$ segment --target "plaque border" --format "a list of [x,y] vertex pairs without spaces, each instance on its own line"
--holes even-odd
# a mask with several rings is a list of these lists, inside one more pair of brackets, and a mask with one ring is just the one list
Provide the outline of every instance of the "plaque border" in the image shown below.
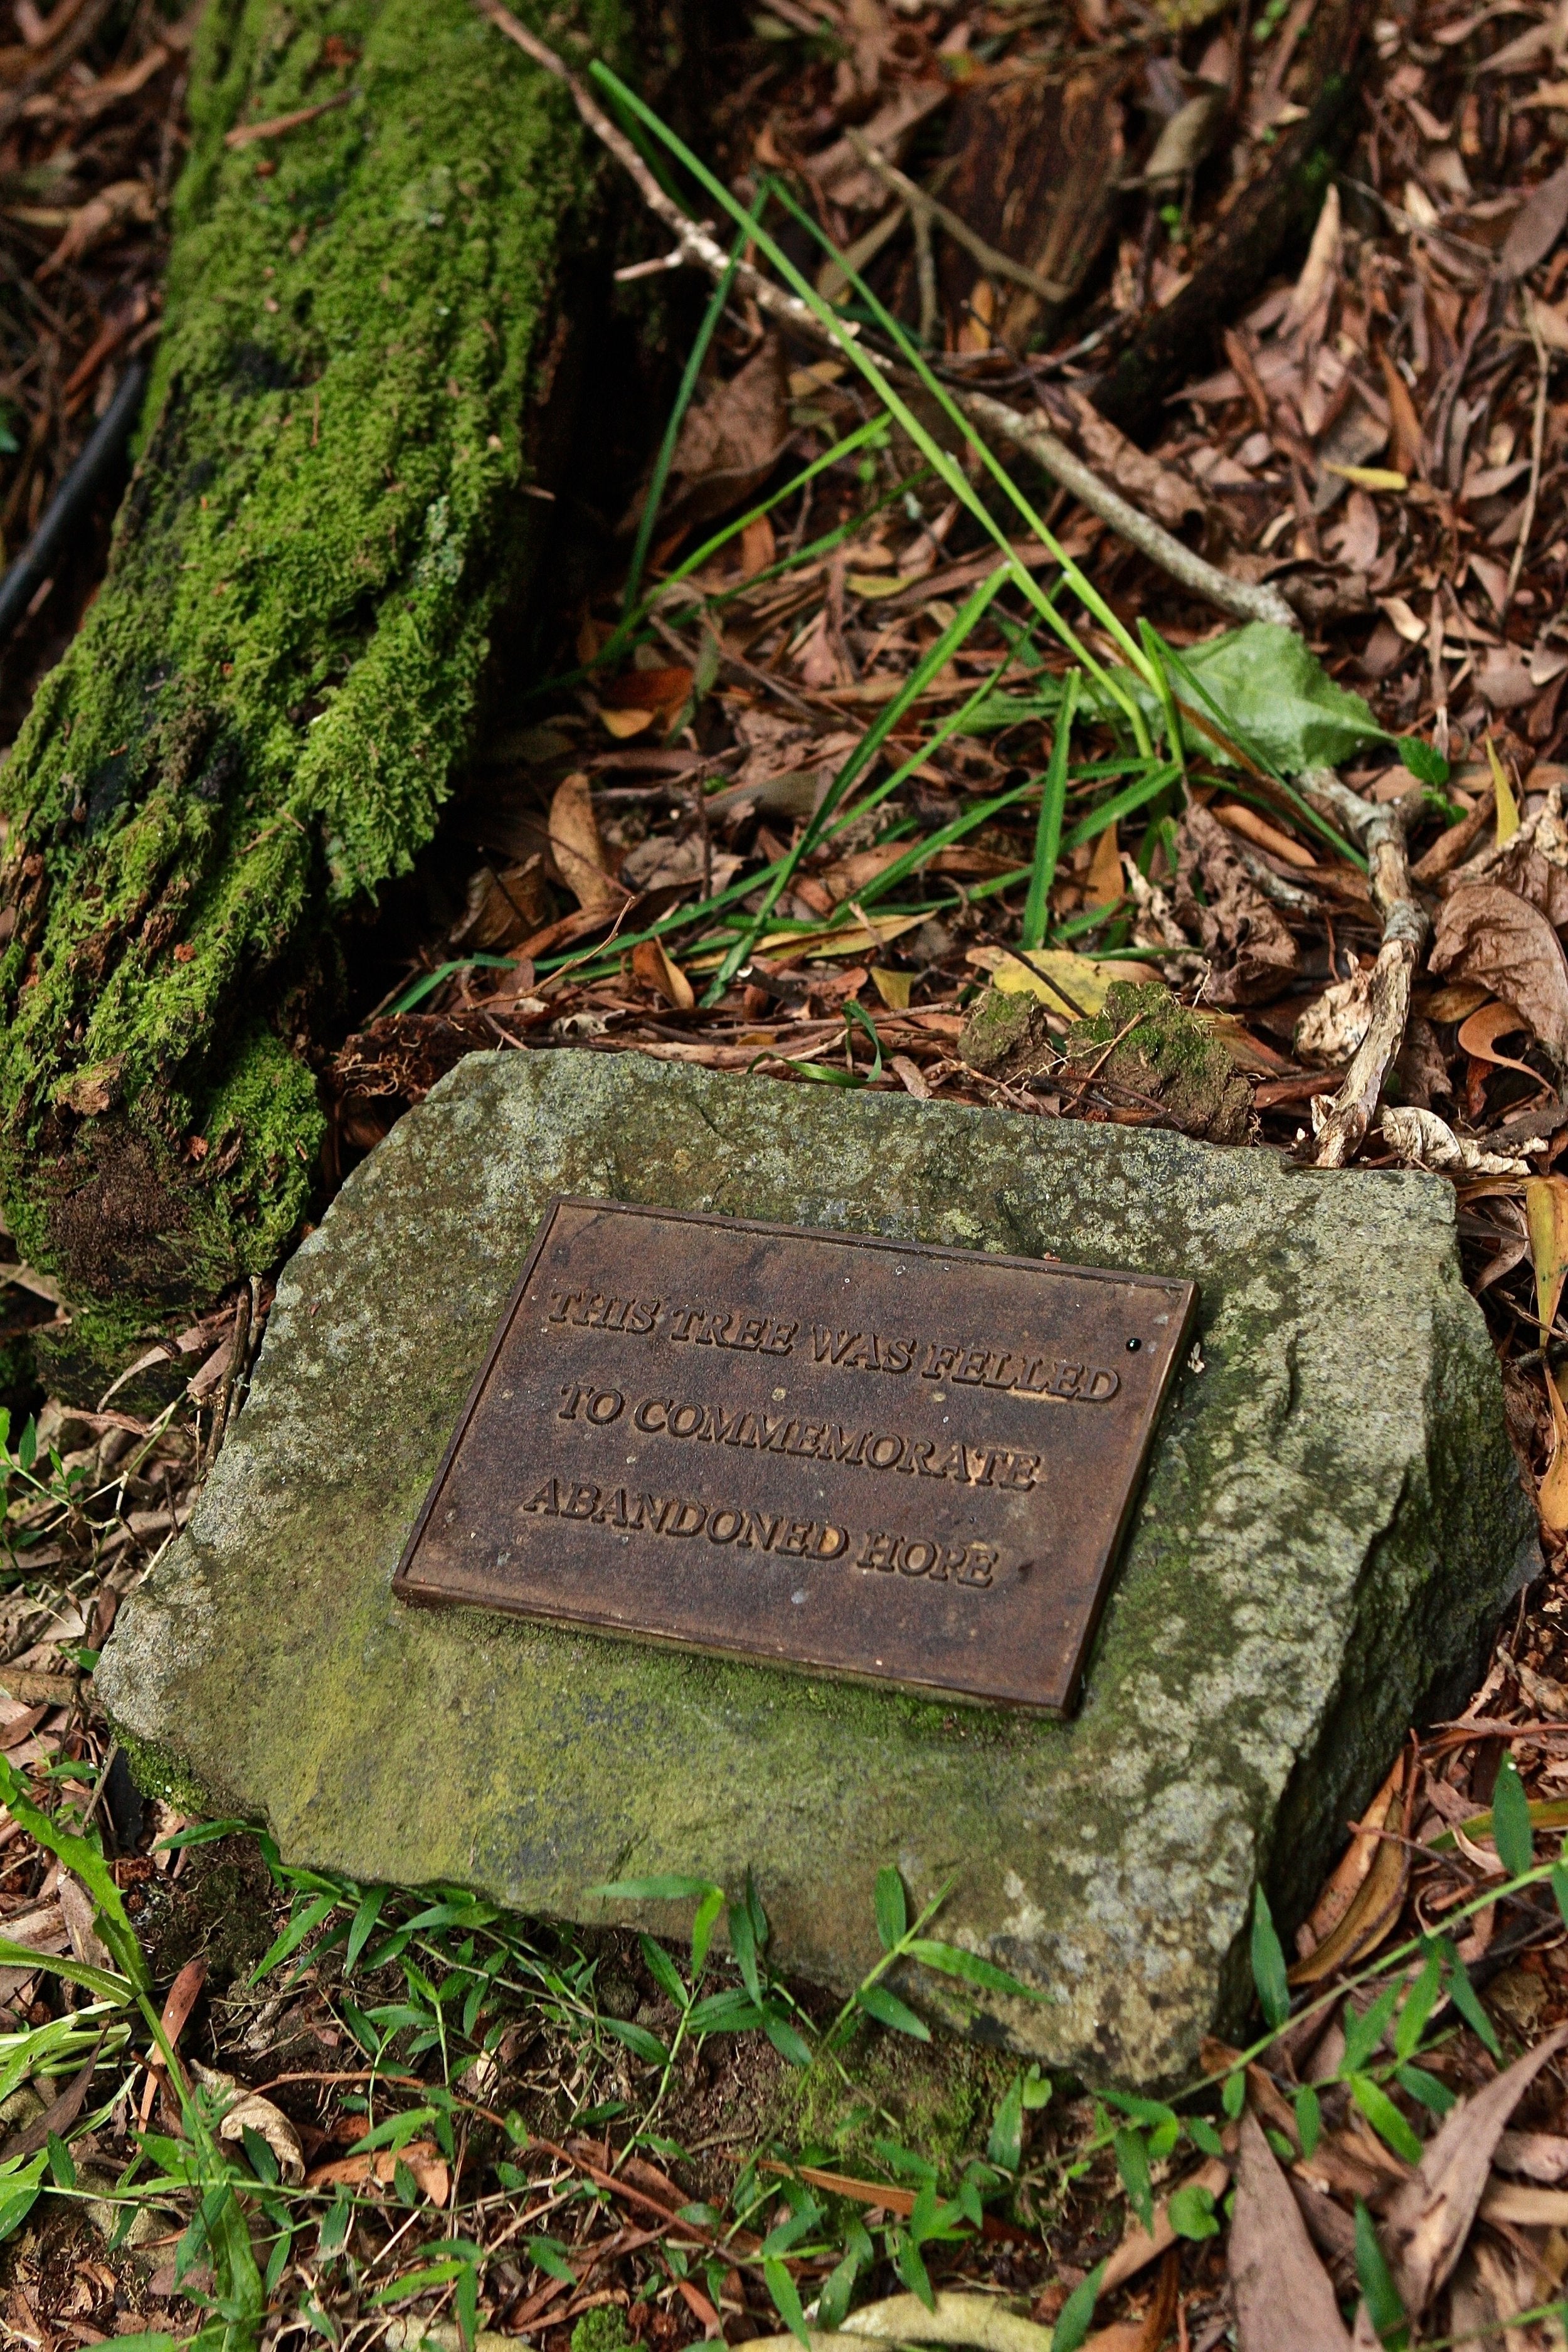
[[[621,1201],[607,1196],[556,1193],[548,1197],[521,1272],[513,1285],[391,1579],[391,1594],[407,1607],[469,1609],[521,1622],[700,1656],[721,1658],[767,1672],[796,1674],[942,1702],[1061,1721],[1070,1717],[1077,1706],[1089,1658],[1115,1577],[1131,1518],[1143,1488],[1159,1421],[1183,1357],[1196,1309],[1199,1286],[1191,1278],[1104,1267],[846,1231],[837,1227],[794,1225],[765,1219]],[[1066,1661],[1061,1698],[1033,1703],[1005,1695],[990,1696],[882,1672],[762,1654],[754,1649],[599,1621],[565,1611],[547,1611],[420,1587],[411,1573],[420,1542],[561,1210],[607,1211],[673,1223],[858,1247],[946,1261],[983,1260],[987,1265],[1029,1273],[1061,1273],[1082,1280],[1124,1284],[1131,1281],[1169,1292],[1180,1307],[1176,1335],[1137,1428],[1134,1474],[1128,1479],[1120,1512],[1101,1551],[1092,1604],[1085,1612],[1076,1646]]]

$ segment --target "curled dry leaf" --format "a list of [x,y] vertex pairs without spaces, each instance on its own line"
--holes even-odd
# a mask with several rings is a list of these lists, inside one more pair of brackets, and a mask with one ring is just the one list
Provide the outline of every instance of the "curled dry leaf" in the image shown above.
[[1257,2118],[1248,2111],[1241,2118],[1236,2200],[1227,2260],[1237,2323],[1238,2352],[1348,2352],[1350,2339],[1340,2316],[1332,2284],[1314,2249],[1288,2180],[1273,2155]]
[[216,2127],[221,2140],[241,2144],[246,2129],[255,2132],[271,2150],[284,2181],[292,2187],[302,2183],[306,2172],[301,2145],[293,2124],[270,2099],[238,2084],[234,2076],[190,2061],[189,2069],[205,2091],[227,2101]]
[[394,2184],[397,2164],[401,2162],[407,2169],[422,2194],[434,2205],[445,2206],[450,2192],[450,2171],[432,2141],[411,2140],[396,2152],[389,2149],[362,2152],[314,2168],[304,2185],[310,2187],[373,2185],[384,2188]]
[[658,939],[647,939],[639,942],[632,953],[632,968],[637,977],[654,988],[671,1006],[683,1011],[690,1011],[695,1003],[695,993],[685,973],[670,960]]
[[1140,448],[1098,412],[1085,394],[1076,392],[1068,394],[1076,436],[1089,460],[1101,475],[1110,478],[1128,497],[1155,515],[1168,529],[1176,530],[1189,515],[1201,516],[1205,510],[1203,499],[1193,485],[1169,467],[1163,466]]
[[1174,900],[1177,918],[1214,961],[1215,967],[1206,1001],[1226,1006],[1262,1002],[1281,993],[1294,977],[1300,960],[1298,946],[1283,921],[1250,877],[1223,828],[1206,809],[1194,803],[1183,817],[1178,840],[1178,877]]
[[1488,1151],[1471,1139],[1458,1137],[1444,1119],[1432,1110],[1408,1107],[1385,1106],[1381,1115],[1381,1132],[1385,1145],[1411,1166],[1436,1172],[1483,1175],[1521,1175],[1529,1172],[1529,1160],[1514,1155]]
[[1446,899],[1439,913],[1429,967],[1435,974],[1481,982],[1511,1006],[1559,1065],[1568,1064],[1568,962],[1555,931],[1544,915],[1512,891],[1492,883],[1460,886]]
[[1354,1959],[1363,1958],[1382,1942],[1398,1920],[1410,1865],[1403,1842],[1410,1828],[1410,1764],[1405,1759],[1402,1785],[1374,1824],[1373,1816],[1384,1792],[1365,1817],[1365,1827],[1388,1829],[1394,1834],[1377,1839],[1371,1864],[1343,1915],[1310,1953],[1302,1957],[1288,1971],[1291,1986],[1321,1982]]
[[1478,2095],[1458,2102],[1427,2146],[1415,2174],[1396,2190],[1385,2212],[1380,2238],[1407,2310],[1419,2316],[1458,2263],[1488,2182],[1493,2153],[1514,2106],[1544,2064],[1568,2040],[1567,2024],[1555,2030]]
[[1371,1020],[1371,968],[1359,968],[1347,978],[1331,983],[1310,1004],[1296,1026],[1293,1042],[1297,1059],[1313,1067],[1341,1067],[1350,1060],[1364,1040]]
[[608,873],[586,774],[580,772],[568,775],[555,790],[549,813],[549,832],[552,854],[563,885],[575,896],[584,912],[603,915],[617,910],[628,895]]
[[1174,2246],[1164,2254],[1155,2289],[1142,2317],[1118,2322],[1097,2331],[1086,2339],[1082,2352],[1161,2352],[1175,2322],[1180,2285],[1180,2254]]
[[[709,386],[689,410],[677,442],[668,490],[659,510],[658,536],[710,521],[746,501],[773,470],[791,432],[785,364],[781,342],[771,336],[731,380]],[[639,496],[621,524],[624,531],[636,530],[643,502]]]

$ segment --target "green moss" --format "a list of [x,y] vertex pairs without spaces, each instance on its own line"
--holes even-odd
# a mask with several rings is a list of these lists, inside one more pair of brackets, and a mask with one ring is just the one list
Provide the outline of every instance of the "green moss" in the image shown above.
[[612,2305],[598,2307],[584,2314],[575,2324],[571,2335],[571,2352],[621,2352],[630,2342],[624,2315],[619,2306]]
[[1200,1019],[1181,1005],[1157,981],[1140,984],[1117,982],[1109,989],[1102,1013],[1075,1024],[1068,1035],[1069,1079],[1092,1074],[1109,1092],[1125,1092],[1137,1105],[1159,1107],[1173,1127],[1216,1142],[1239,1142],[1247,1138],[1251,1095],[1222,1043]]
[[894,2033],[864,2030],[843,2054],[844,2074],[823,2062],[784,2078],[771,2129],[787,2144],[821,2149],[847,2169],[867,2165],[880,2168],[875,2143],[891,2137],[902,2147],[933,2163],[945,2181],[957,2176],[969,2158],[984,2153],[994,2111],[1017,2069],[1017,2061],[1008,2053],[942,2037],[925,2045]]
[[[60,1271],[74,1299],[162,1305],[273,1262],[305,1209],[315,1168],[321,1118],[300,1047],[331,920],[405,871],[431,833],[468,723],[495,604],[532,558],[541,507],[517,495],[530,476],[528,404],[547,393],[561,263],[585,241],[596,178],[567,97],[458,0],[217,0],[204,22],[191,85],[194,149],[178,193],[167,308],[141,466],[118,525],[110,575],[75,644],[42,688],[0,788],[17,825],[5,881],[17,919],[0,967],[3,1194],[29,1255]],[[616,49],[626,21],[620,0],[582,0],[575,28],[550,20],[557,46]],[[279,140],[231,151],[225,131],[344,96],[347,101]]]

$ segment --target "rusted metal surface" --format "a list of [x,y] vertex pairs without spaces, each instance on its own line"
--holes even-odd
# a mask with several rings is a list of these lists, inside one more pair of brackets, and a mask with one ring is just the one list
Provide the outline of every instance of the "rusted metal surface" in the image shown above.
[[1163,1396],[1179,1359],[1194,1295],[1191,1283],[594,1201],[553,1202],[400,1564],[395,1590],[414,1603],[461,1603],[828,1675],[1055,1713],[1070,1710]]

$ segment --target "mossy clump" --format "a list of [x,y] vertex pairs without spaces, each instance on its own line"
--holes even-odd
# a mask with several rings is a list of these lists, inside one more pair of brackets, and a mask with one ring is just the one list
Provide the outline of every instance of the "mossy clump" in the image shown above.
[[[275,1262],[299,1224],[314,1181],[323,1122],[306,1051],[312,1011],[337,977],[332,924],[407,867],[432,832],[473,707],[493,611],[533,560],[542,505],[522,496],[565,333],[562,271],[593,233],[603,171],[563,89],[457,0],[217,0],[203,20],[191,80],[192,152],[177,194],[167,309],[140,465],[117,525],[108,578],[72,647],[41,688],[0,785],[12,828],[0,890],[13,919],[0,970],[0,1191],[23,1254],[58,1272],[73,1303],[107,1341],[128,1314],[167,1311]],[[589,48],[624,58],[623,0],[577,0],[549,18],[549,38],[580,64]],[[230,149],[226,131],[326,105],[283,136]]]
[[1161,1122],[1215,1143],[1244,1142],[1250,1124],[1250,1091],[1224,1046],[1208,1027],[1156,981],[1140,984],[1118,982],[1110,987],[1102,1013],[1074,1024],[1066,1043],[1069,1065],[1063,1076],[1068,1084],[1088,1083],[1134,1111],[1154,1111]]
[[617,2305],[605,2305],[588,2311],[575,2323],[571,2335],[571,2352],[624,2352],[630,2341],[623,2311]]
[[978,1073],[1007,1081],[1021,1082],[1059,1063],[1060,1049],[1052,1040],[1046,1006],[1032,993],[1005,992],[988,984],[969,1009],[957,1045],[958,1057]]
[[975,2042],[941,2037],[925,2045],[878,2029],[865,2028],[840,2055],[845,2072],[824,2062],[784,2076],[771,2128],[788,2146],[818,2149],[847,2171],[883,2165],[875,2143],[890,2139],[935,2166],[943,2180],[956,2179],[970,2158],[984,2155],[994,2113],[1019,2067],[1016,2057]]

